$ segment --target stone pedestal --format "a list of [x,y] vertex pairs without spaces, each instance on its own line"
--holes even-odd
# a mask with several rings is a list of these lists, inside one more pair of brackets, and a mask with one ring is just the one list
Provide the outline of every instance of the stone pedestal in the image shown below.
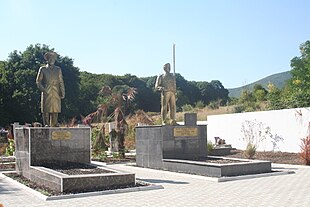
[[197,114],[195,113],[185,113],[184,116],[184,121],[186,126],[196,126],[197,124]]
[[16,157],[16,172],[28,178],[30,177],[29,166],[41,166],[55,163],[60,164],[75,163],[88,164],[91,162],[90,141],[90,127],[72,128],[48,127],[17,127],[15,130],[15,135],[16,149],[15,153]]
[[191,114],[189,116],[185,116],[185,125],[180,125],[172,126],[168,125],[160,126],[144,126],[136,127],[136,164],[139,166],[154,168],[163,168],[163,159],[180,159],[197,160],[206,157],[207,153],[206,142],[207,131],[206,125],[198,125],[193,121],[198,119]]
[[53,165],[65,167],[76,164],[81,164],[94,167],[94,164],[91,164],[91,131],[89,127],[66,128],[56,127],[29,127],[19,126],[15,128],[16,156],[16,172],[21,175],[35,182],[43,185],[57,192],[77,192],[100,190],[112,187],[121,187],[135,184],[135,174],[131,173],[119,172],[102,166],[98,167],[104,169],[106,173],[70,175],[58,172],[49,167],[53,167]]

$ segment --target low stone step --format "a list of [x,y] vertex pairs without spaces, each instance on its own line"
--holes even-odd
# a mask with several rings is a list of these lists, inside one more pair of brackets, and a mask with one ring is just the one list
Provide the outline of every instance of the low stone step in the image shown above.
[[0,159],[0,163],[7,162],[15,162],[15,156],[1,156]]
[[0,162],[0,165],[15,165],[15,162]]
[[15,170],[15,162],[0,162],[0,171],[10,171]]

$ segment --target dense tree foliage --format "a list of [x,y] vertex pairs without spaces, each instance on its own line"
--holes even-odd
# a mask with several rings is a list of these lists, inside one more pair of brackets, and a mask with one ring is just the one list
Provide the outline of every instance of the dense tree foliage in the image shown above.
[[39,91],[36,86],[35,80],[37,71],[43,62],[43,54],[37,51],[41,49],[47,51],[48,51],[48,48],[44,46],[41,48],[30,45],[25,52],[21,53],[22,52],[13,51],[9,56],[7,60],[2,68],[1,75],[2,76],[1,81],[1,96],[2,102],[0,111],[1,116],[1,124],[11,123],[16,121],[24,122],[39,118],[39,105],[40,95]]
[[62,100],[62,113],[60,114],[60,118],[64,121],[65,121],[78,115],[79,115],[80,107],[79,101],[80,91],[80,73],[78,68],[73,65],[73,60],[71,59],[72,58],[59,56],[58,59],[57,65],[62,68],[63,77],[65,86],[66,95],[65,99]]
[[141,79],[133,75],[127,74],[123,76],[115,76],[108,74],[93,74],[85,72],[81,72],[81,106],[85,105],[87,108],[82,109],[82,114],[87,114],[97,107],[98,101],[96,101],[98,93],[102,86],[106,85],[112,88],[118,88],[115,86],[122,87],[126,90],[126,88],[133,87],[138,89],[138,93],[132,107],[129,109],[133,110],[142,109],[146,111],[159,111],[160,104],[158,104],[160,100],[159,97],[152,88],[147,86],[148,78]]
[[266,100],[266,96],[268,92],[263,86],[259,84],[255,84],[253,88],[253,95],[257,101],[264,101]]
[[244,89],[241,93],[240,97],[236,103],[238,104],[236,112],[243,112],[243,111],[247,112],[252,111],[263,110],[265,109],[265,105],[261,104],[265,102],[266,102],[268,92],[263,86],[259,84],[255,84],[252,91],[247,89]]
[[268,87],[268,91],[267,98],[268,108],[272,110],[278,109],[282,109],[286,108],[286,107],[283,100],[283,88],[282,90],[276,87],[272,84],[269,84]]
[[224,87],[220,81],[216,80],[213,80],[209,83],[204,81],[202,82],[196,82],[196,84],[199,90],[201,97],[201,101],[206,105],[213,101],[219,101],[221,105],[223,105],[227,103],[228,99],[228,90],[224,88]]
[[287,106],[290,107],[306,107],[310,106],[310,41],[306,41],[306,42],[301,44],[300,46],[300,50],[301,56],[297,57],[294,57],[291,61],[291,69],[292,67],[291,73],[293,77],[289,83],[288,88],[289,92],[286,97],[287,101]]

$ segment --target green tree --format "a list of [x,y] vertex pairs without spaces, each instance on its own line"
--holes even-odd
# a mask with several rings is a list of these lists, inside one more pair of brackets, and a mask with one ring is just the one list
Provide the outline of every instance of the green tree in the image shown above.
[[0,61],[0,126],[2,126],[8,123],[11,117],[9,112],[7,108],[8,107],[8,103],[9,93],[9,71],[6,70],[6,66],[7,62],[5,61]]
[[79,68],[75,67],[72,59],[68,57],[67,56],[63,57],[59,55],[58,60],[56,63],[62,70],[65,87],[66,95],[65,99],[62,100],[62,113],[60,114],[60,118],[61,118],[65,121],[79,115],[80,107],[79,109],[80,103],[79,105],[80,86],[80,75]]
[[[243,105],[238,107],[243,109],[242,110],[249,112],[250,111],[257,111],[255,110],[259,109],[259,105],[256,101],[256,99],[252,91],[248,90],[243,90],[239,99],[239,104]],[[240,110],[239,108],[238,110]]]
[[257,102],[258,101],[265,101],[266,99],[267,91],[263,86],[259,84],[255,84],[253,88],[253,94]]
[[144,111],[153,111],[159,108],[160,104],[158,104],[160,101],[158,95],[157,97],[154,90],[153,90],[155,83],[154,84],[151,88],[147,87],[147,86],[146,82],[136,76],[129,74],[124,74],[126,75],[120,77],[123,83],[124,84],[131,88],[136,88],[138,89],[138,93],[136,94],[135,101],[134,101],[129,109],[131,109],[131,112],[141,109]]
[[282,90],[279,89],[272,84],[270,83],[268,86],[268,93],[267,97],[268,109],[273,110],[281,109],[285,108],[285,103],[284,105],[283,99]]
[[300,50],[301,56],[297,57],[294,57],[291,61],[291,70],[292,78],[289,82],[289,89],[287,89],[291,92],[287,94],[288,106],[291,107],[308,107],[310,104],[310,42],[309,40],[304,43],[301,44],[299,48]]
[[254,93],[248,90],[243,90],[241,93],[239,100],[241,103],[251,102],[255,102],[256,100],[253,94]]
[[228,90],[224,88],[224,87],[220,81],[216,80],[212,80],[210,83],[205,81],[202,81],[196,82],[196,86],[197,86],[200,92],[200,98],[204,103],[204,104],[208,105],[212,102],[215,103],[215,102],[220,104],[218,105],[223,105],[227,103],[228,99]]
[[191,82],[187,81],[184,77],[177,73],[176,76],[177,95],[177,109],[179,109],[184,105],[188,104],[193,105],[199,100],[200,100],[200,94],[199,90],[196,85],[195,82]]
[[227,89],[225,89],[221,82],[218,80],[212,80],[210,83],[213,87],[215,91],[216,96],[217,95],[214,100],[220,100],[220,104],[223,105],[227,103],[228,99],[228,95],[229,93]]
[[93,74],[86,72],[81,72],[80,75],[80,89],[79,104],[80,114],[85,116],[86,115],[96,110],[97,106],[97,103],[95,103],[96,99],[98,95],[98,90],[99,92],[102,83],[101,83],[99,79],[99,75]]
[[[30,45],[23,53],[21,52],[14,51],[10,53],[4,67],[4,71],[1,83],[3,88],[5,89],[4,96],[2,99],[2,110],[5,110],[6,112],[4,117],[0,117],[0,122],[3,124],[8,124],[13,122],[18,121],[22,123],[27,122],[31,122],[39,119],[39,106],[40,94],[36,86],[35,80],[37,71],[40,66],[43,59],[43,53],[41,56],[39,52],[38,53],[39,47]],[[47,51],[47,47],[43,45],[43,50]]]
[[196,82],[196,84],[200,92],[201,98],[201,99],[205,105],[208,105],[211,101],[215,99],[216,96],[215,91],[211,84],[205,81],[199,81],[201,82]]

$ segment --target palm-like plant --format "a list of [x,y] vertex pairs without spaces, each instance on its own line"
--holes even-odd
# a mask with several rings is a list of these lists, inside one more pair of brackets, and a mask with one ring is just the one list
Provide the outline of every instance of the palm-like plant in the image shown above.
[[[83,124],[91,126],[92,122],[96,120],[103,123],[102,127],[101,127],[99,135],[97,136],[93,146],[94,149],[99,149],[106,148],[106,145],[104,141],[105,133],[105,123],[109,121],[114,118],[119,146],[119,151],[120,157],[124,157],[125,153],[124,146],[124,139],[126,131],[127,125],[125,118],[125,111],[128,106],[128,104],[134,100],[137,93],[137,89],[132,87],[128,88],[126,92],[124,92],[121,90],[113,90],[108,86],[103,86],[99,92],[98,99],[100,103],[98,106],[96,111],[88,115],[83,119]],[[114,110],[108,115],[108,111],[111,106]],[[124,88],[120,87],[113,87],[117,89],[120,88],[124,90]]]

